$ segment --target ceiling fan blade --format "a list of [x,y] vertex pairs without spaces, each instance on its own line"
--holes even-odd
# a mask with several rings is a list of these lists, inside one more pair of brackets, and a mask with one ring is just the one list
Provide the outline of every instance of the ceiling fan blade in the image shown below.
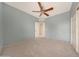
[[50,16],[46,13],[43,13],[47,16]]
[[38,2],[38,4],[40,8],[41,11],[43,8],[40,2]]
[[43,11],[46,12],[54,9],[53,8],[53,7],[50,8]]

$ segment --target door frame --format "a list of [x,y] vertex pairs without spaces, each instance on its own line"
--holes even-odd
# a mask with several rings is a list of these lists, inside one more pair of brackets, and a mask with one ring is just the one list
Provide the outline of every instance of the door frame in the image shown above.
[[[79,24],[79,19],[76,17],[79,17],[78,14],[79,14],[79,10],[77,10],[78,4],[75,11],[75,15],[74,13],[73,17],[71,17],[71,43],[77,53],[79,53],[79,25],[78,22]],[[74,24],[75,27],[73,27]],[[75,35],[75,36],[74,37],[74,35]]]
[[[35,22],[35,38],[45,38],[45,22],[42,21]],[[41,28],[40,28],[40,25],[41,25]],[[42,25],[41,24],[42,24]]]
[[78,52],[79,54],[79,18],[78,20],[79,16],[79,10],[76,10],[76,52]]

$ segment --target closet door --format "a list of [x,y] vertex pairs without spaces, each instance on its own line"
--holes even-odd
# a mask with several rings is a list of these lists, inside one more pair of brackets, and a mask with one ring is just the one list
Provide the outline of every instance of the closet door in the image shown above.
[[77,10],[76,13],[76,50],[79,54],[79,10]]
[[71,19],[71,43],[77,53],[79,53],[79,6],[78,4],[76,11],[75,9],[76,12]]
[[75,13],[71,19],[71,43],[75,50],[76,46],[76,15]]

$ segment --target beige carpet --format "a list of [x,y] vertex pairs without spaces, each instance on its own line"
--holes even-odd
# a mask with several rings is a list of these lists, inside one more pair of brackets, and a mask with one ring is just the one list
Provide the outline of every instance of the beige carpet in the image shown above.
[[13,56],[18,57],[74,57],[78,56],[72,47],[69,43],[58,40],[48,39],[38,39],[32,40],[34,39],[28,39],[30,40],[25,40],[21,42],[12,44],[5,48],[3,55],[8,56],[15,57]]

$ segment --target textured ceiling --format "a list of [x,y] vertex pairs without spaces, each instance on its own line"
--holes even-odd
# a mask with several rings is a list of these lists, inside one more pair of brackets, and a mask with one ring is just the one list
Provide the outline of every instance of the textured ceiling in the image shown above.
[[[54,8],[53,11],[46,12],[51,16],[47,16],[49,17],[59,14],[69,11],[71,7],[72,3],[70,2],[42,2],[42,4],[45,10],[46,9],[52,7]],[[39,18],[39,15],[40,13],[33,12],[31,11],[40,10],[38,5],[37,2],[4,2],[7,4],[11,6],[21,10],[36,17]],[[42,16],[40,17],[42,18],[46,18],[48,17],[44,15]]]

